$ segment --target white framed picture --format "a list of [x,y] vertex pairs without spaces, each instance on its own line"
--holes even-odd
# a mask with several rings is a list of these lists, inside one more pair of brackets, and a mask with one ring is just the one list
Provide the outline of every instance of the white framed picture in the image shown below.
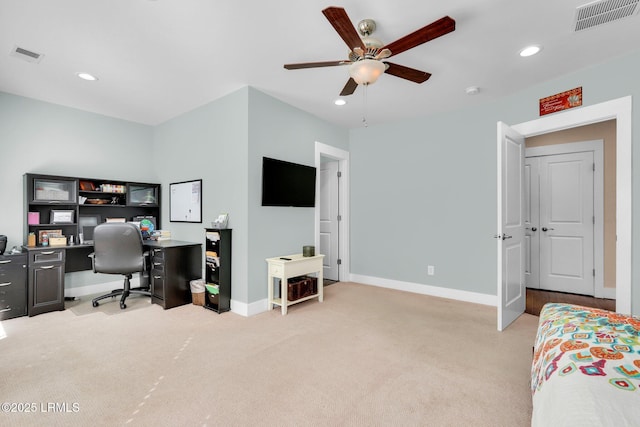
[[50,224],[70,224],[74,223],[75,210],[51,210],[50,217]]

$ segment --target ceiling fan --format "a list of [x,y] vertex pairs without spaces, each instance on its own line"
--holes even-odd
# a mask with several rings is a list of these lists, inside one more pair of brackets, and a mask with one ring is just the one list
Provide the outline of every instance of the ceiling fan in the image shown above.
[[446,16],[389,44],[384,45],[378,40],[370,36],[376,29],[376,23],[370,19],[361,20],[358,24],[358,30],[362,36],[361,39],[343,7],[327,7],[322,12],[349,48],[348,60],[285,64],[284,68],[290,70],[345,65],[349,65],[350,77],[339,96],[345,96],[353,94],[359,84],[366,85],[374,83],[381,74],[385,73],[418,83],[422,83],[429,79],[432,74],[386,61],[386,59],[455,30],[455,21],[451,18]]

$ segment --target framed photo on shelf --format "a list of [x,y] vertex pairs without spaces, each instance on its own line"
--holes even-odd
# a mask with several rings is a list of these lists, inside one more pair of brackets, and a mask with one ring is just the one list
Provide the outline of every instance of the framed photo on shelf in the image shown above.
[[60,229],[53,229],[51,230],[39,230],[38,233],[38,244],[42,244],[42,237],[45,233],[49,238],[54,237],[61,237],[62,235],[62,230]]
[[80,183],[80,190],[85,191],[95,191],[96,189],[94,183],[90,181],[81,180]]
[[183,222],[202,223],[202,179],[176,183],[170,183],[170,222]]
[[217,219],[212,222],[212,228],[217,229],[223,229],[227,228],[228,220],[228,214],[226,213],[221,213],[217,218]]
[[50,215],[50,224],[74,224],[74,218],[75,210],[51,210]]

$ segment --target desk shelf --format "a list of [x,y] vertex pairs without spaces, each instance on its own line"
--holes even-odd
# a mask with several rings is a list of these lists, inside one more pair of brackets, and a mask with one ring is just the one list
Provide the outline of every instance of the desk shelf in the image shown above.
[[[77,244],[79,237],[82,217],[94,217],[97,223],[105,222],[107,218],[123,218],[127,221],[132,221],[136,216],[154,217],[156,229],[161,229],[160,184],[127,182],[115,180],[85,178],[28,173],[23,176],[23,196],[24,204],[23,239],[26,248],[30,232],[35,234],[36,246],[27,247],[29,256],[28,265],[27,312],[29,316],[56,310],[64,310],[64,272],[86,271],[91,269],[91,261],[87,256],[92,250],[92,246],[78,245],[41,247],[39,236],[46,230],[60,230],[60,234],[70,243],[70,236]],[[37,262],[36,257],[40,256],[42,251],[61,251],[65,254],[62,259],[42,265]],[[51,224],[51,214],[53,210],[72,211],[71,223]],[[103,204],[80,202],[81,198],[94,199],[101,199],[109,201]],[[132,199],[128,197],[133,188],[136,194]],[[117,204],[110,203],[115,196]],[[146,203],[151,199],[153,203]],[[201,275],[200,269],[197,278]]]
[[[136,216],[155,217],[155,228],[160,229],[161,222],[160,217],[160,184],[127,182],[114,180],[98,179],[36,174],[24,174],[25,219],[24,224],[24,243],[27,244],[27,237],[30,232],[34,232],[38,237],[38,231],[47,229],[60,230],[65,237],[73,236],[75,242],[79,242],[78,235],[83,232],[79,229],[78,219],[81,216],[97,216],[102,223],[108,218],[123,218],[127,221],[132,221]],[[51,210],[64,210],[73,211],[73,223],[63,224],[50,224]],[[29,224],[29,213],[34,213],[37,218],[37,224]],[[101,202],[87,203],[92,200]]]

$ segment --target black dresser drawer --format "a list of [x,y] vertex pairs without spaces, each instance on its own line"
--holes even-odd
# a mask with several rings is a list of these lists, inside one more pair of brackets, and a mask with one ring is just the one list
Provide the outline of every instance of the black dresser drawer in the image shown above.
[[27,315],[27,306],[26,302],[27,290],[27,254],[17,254],[15,255],[6,255],[0,256],[0,320],[4,320],[16,317]]
[[32,266],[39,264],[46,263],[63,263],[65,260],[65,249],[43,249],[41,250],[31,250],[29,253],[30,258],[28,263]]

